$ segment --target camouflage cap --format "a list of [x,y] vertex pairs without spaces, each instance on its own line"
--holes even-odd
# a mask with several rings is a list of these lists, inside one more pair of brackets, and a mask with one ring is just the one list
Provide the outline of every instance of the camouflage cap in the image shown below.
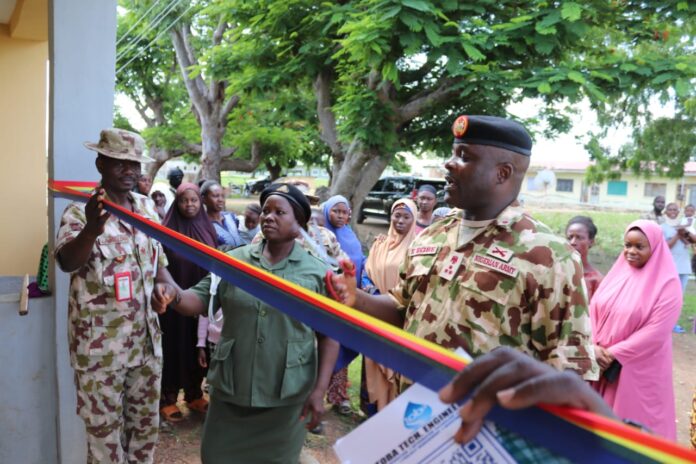
[[144,140],[139,134],[122,129],[111,128],[107,129],[103,129],[100,134],[100,139],[98,143],[85,142],[84,146],[89,149],[111,158],[129,160],[144,163],[154,162],[154,160],[144,154],[145,146]]

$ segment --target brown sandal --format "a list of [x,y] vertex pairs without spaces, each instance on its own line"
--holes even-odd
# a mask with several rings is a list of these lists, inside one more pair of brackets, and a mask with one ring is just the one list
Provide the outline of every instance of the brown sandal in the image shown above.
[[190,410],[196,411],[202,413],[206,413],[208,408],[208,401],[207,401],[203,398],[199,398],[187,403],[187,405]]
[[182,413],[179,409],[175,404],[171,404],[160,408],[160,414],[166,421],[174,423],[182,421],[184,418]]

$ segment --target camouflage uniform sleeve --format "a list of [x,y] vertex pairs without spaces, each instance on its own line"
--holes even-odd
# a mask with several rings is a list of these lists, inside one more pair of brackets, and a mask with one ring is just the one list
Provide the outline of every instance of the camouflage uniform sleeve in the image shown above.
[[162,268],[166,268],[168,265],[168,260],[163,247],[161,243],[153,239],[153,245],[156,247],[158,259],[158,269]]
[[86,217],[84,211],[84,207],[77,203],[74,202],[67,206],[62,216],[57,235],[54,252],[54,256],[59,267],[65,271],[58,257],[58,254],[62,247],[76,238],[83,229],[86,223]]
[[348,256],[342,249],[339,242],[334,233],[327,229],[321,227],[320,231],[321,231],[323,240],[322,240],[328,256],[332,257],[338,261],[343,260],[351,260]]
[[[545,273],[532,303],[531,330],[531,339],[540,359],[560,370],[570,369],[575,371],[586,380],[597,380],[599,376],[599,368],[596,361],[592,342],[590,321],[585,288],[582,278],[582,267],[579,256],[575,253],[566,253],[562,256],[557,255],[549,272]],[[539,279],[538,273],[535,278]]]
[[408,270],[411,265],[412,257],[407,255],[399,269],[399,276],[400,278],[398,284],[393,289],[389,290],[389,294],[397,305],[397,310],[403,314],[405,311],[416,289],[418,280],[414,278],[410,279],[407,278],[408,274]]

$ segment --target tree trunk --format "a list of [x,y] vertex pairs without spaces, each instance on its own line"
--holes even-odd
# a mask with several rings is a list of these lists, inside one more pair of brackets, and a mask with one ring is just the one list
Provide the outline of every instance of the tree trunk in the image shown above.
[[222,149],[221,142],[224,132],[217,127],[217,124],[211,124],[204,120],[201,131],[202,139],[202,145],[201,166],[196,181],[203,179],[208,180],[214,180],[220,183],[220,169],[222,154]]
[[342,195],[349,199],[353,211],[352,220],[353,227],[357,224],[360,209],[365,198],[395,154],[381,155],[374,151],[364,150],[354,143],[352,151],[345,154],[344,160],[337,169],[335,164],[333,177],[335,181],[331,186],[331,195]]
[[265,165],[269,173],[271,180],[274,181],[279,178],[281,173],[282,167],[279,165],[266,162]]

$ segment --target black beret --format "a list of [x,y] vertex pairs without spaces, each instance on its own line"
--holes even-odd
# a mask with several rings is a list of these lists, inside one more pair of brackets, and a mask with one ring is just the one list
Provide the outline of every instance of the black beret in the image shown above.
[[503,118],[492,116],[470,115],[472,116],[459,116],[455,121],[452,127],[452,131],[455,137],[455,143],[464,143],[474,145],[488,145],[506,149],[527,156],[531,156],[532,140],[523,126],[517,122]]
[[290,202],[300,207],[305,216],[303,222],[301,218],[297,218],[299,223],[307,223],[311,217],[311,207],[307,198],[303,192],[293,185],[284,183],[274,183],[264,189],[260,196],[260,202],[262,206],[270,195],[278,195],[284,197]]
[[183,177],[184,175],[183,171],[180,168],[176,167],[169,171],[167,176],[168,178],[179,177]]

